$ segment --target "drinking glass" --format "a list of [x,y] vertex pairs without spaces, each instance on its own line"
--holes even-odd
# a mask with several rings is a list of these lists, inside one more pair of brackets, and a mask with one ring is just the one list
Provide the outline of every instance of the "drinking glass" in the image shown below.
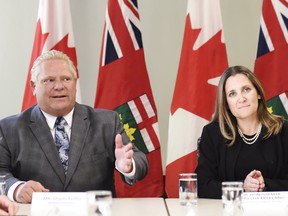
[[231,216],[242,215],[243,211],[242,202],[241,196],[243,192],[243,182],[222,182],[222,200],[224,215]]
[[180,204],[183,205],[193,205],[197,204],[197,174],[195,173],[182,173],[180,174],[179,175],[179,196]]
[[2,174],[0,174],[0,195],[5,195],[5,179],[6,175]]
[[112,214],[112,195],[111,191],[99,190],[100,191],[95,190],[97,191],[88,191],[87,193],[88,215],[91,216],[111,216]]

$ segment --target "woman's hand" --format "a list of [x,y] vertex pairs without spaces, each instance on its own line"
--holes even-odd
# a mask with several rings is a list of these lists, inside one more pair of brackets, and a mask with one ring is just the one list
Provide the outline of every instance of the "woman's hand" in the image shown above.
[[244,181],[244,190],[247,192],[259,192],[264,190],[265,186],[264,179],[261,172],[257,170],[253,170],[247,175]]

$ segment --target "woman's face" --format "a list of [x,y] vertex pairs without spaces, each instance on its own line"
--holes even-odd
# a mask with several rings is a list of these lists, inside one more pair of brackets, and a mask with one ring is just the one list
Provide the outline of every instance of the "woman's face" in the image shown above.
[[258,100],[259,98],[260,100],[260,95],[258,94],[256,89],[251,82],[245,75],[241,74],[237,74],[229,77],[226,81],[225,89],[226,97],[230,111],[236,117],[237,121],[240,120],[244,120],[249,119],[253,120],[257,118]]

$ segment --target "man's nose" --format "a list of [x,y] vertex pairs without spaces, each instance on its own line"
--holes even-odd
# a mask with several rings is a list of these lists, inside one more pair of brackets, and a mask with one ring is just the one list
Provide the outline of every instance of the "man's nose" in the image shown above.
[[63,82],[60,80],[56,80],[54,84],[54,89],[62,89],[64,86]]

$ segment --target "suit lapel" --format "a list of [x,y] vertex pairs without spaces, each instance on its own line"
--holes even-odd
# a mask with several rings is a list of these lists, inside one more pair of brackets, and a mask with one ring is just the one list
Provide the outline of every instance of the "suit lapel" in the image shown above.
[[50,132],[50,128],[49,128],[44,116],[40,110],[38,106],[35,106],[32,112],[30,122],[30,127],[33,133],[37,140],[39,145],[42,149],[47,159],[57,175],[64,185],[65,179],[65,175],[60,160],[57,149],[54,142],[53,138]]
[[87,135],[90,124],[90,121],[88,120],[87,113],[83,106],[76,104],[73,116],[73,119],[71,133],[69,148],[69,161],[67,174],[65,184],[65,188],[67,187],[73,175],[74,174],[79,162]]

